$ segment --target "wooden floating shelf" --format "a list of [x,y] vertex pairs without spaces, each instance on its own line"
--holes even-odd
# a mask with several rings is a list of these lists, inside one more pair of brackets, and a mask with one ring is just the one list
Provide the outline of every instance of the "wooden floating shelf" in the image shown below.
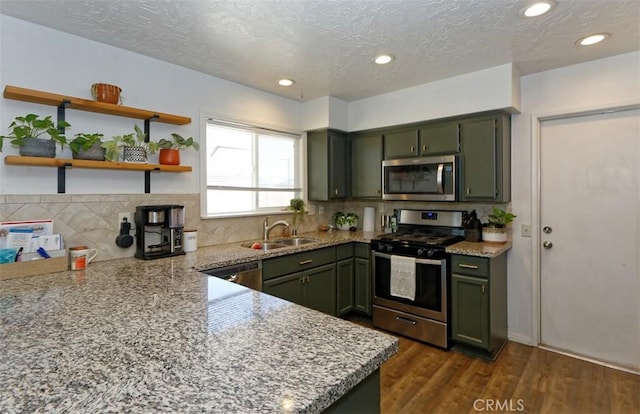
[[101,161],[73,159],[52,158],[21,156],[12,156],[10,155],[5,157],[5,164],[10,165],[32,166],[51,167],[60,167],[92,169],[126,170],[137,171],[146,171],[169,172],[176,173],[193,171],[191,166],[181,166],[154,164],[140,164],[119,162]]
[[[129,107],[62,95],[45,92],[13,86],[6,85],[4,91],[4,98],[47,105],[58,107],[64,103],[67,103],[66,107],[72,109],[132,118],[145,120],[152,119],[157,122],[178,125],[185,125],[191,123],[191,118]],[[97,167],[84,167],[87,168],[99,168]]]

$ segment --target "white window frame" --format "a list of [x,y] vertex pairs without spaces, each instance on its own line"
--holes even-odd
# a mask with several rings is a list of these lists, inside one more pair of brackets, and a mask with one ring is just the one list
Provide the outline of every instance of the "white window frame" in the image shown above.
[[295,185],[296,190],[299,190],[299,197],[306,201],[307,194],[305,169],[306,161],[306,142],[305,135],[300,131],[296,131],[276,126],[269,126],[262,123],[239,119],[208,113],[201,113],[201,140],[200,163],[200,195],[201,219],[209,219],[254,216],[262,216],[272,214],[281,214],[286,211],[286,206],[274,208],[263,208],[248,212],[234,212],[218,214],[210,214],[208,210],[207,189],[207,155],[205,150],[207,142],[207,126],[210,121],[217,121],[231,125],[236,125],[257,131],[269,132],[286,134],[298,136],[297,150],[298,164],[297,179]]

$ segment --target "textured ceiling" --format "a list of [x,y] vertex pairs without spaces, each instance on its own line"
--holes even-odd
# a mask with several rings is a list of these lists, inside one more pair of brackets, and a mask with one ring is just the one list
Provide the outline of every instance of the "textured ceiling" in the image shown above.
[[[557,6],[547,15],[532,19],[522,19],[518,13],[531,0],[175,0],[0,0],[0,13],[129,50],[283,96],[304,101],[330,95],[347,102],[512,62],[523,75],[627,52],[640,50],[640,0],[557,0]],[[613,35],[606,43],[579,49],[574,43],[578,38],[595,32],[607,32]],[[396,61],[386,66],[373,65],[372,60],[379,51],[396,55]],[[276,80],[283,77],[295,79],[297,84],[288,88],[278,87]]]

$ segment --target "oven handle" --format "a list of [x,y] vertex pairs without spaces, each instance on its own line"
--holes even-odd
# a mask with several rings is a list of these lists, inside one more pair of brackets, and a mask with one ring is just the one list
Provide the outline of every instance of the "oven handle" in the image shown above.
[[[442,260],[426,259],[424,259],[416,258],[416,264],[421,264],[438,265],[438,266],[442,264]],[[387,259],[391,260],[391,255],[389,254],[382,253],[378,252],[374,252],[374,256],[376,256]],[[403,256],[406,257],[412,257],[410,256]]]

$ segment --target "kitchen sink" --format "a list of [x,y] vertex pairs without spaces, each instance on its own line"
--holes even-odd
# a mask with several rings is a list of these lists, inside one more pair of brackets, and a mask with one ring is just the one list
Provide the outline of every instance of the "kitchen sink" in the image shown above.
[[[251,248],[256,250],[260,250],[265,251],[281,248],[287,247],[288,245],[278,242],[253,242],[249,243],[245,243],[241,244],[242,247]],[[255,243],[260,243],[261,247],[259,249],[252,247]]]
[[308,238],[303,238],[295,237],[293,238],[279,239],[275,240],[275,243],[282,244],[288,246],[298,246],[316,242],[320,241],[318,239]]

